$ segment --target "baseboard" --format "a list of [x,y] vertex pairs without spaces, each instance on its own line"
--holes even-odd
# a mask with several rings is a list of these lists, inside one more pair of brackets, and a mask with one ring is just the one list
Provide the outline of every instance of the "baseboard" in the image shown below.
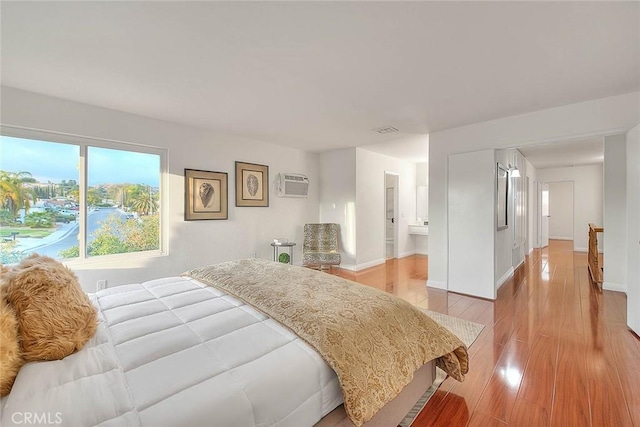
[[573,237],[559,236],[549,236],[549,239],[552,240],[574,240]]
[[356,266],[351,264],[340,264],[339,268],[351,271],[356,271]]
[[360,264],[355,265],[355,271],[358,271],[362,270],[382,264],[383,264],[387,261],[383,258],[381,258],[376,260]]
[[[381,258],[376,260],[368,262],[355,265],[349,264],[340,264],[340,268],[351,271],[356,272],[360,271],[383,264],[385,264],[386,260],[387,259]],[[407,256],[415,255],[415,251],[409,251],[401,254],[399,257],[400,258]]]
[[607,290],[620,292],[627,293],[627,287],[624,285],[615,283],[607,282],[603,282],[602,286],[603,290]]
[[428,251],[416,250],[415,253],[416,254],[424,255],[428,255]]
[[498,280],[496,284],[496,290],[500,288],[514,273],[514,271],[515,271],[513,267],[510,267],[508,271],[501,277]]
[[400,253],[399,252],[398,258],[402,258],[407,257],[413,255],[417,253],[415,250],[410,250],[412,251],[408,251]]
[[435,288],[438,289],[447,290],[447,286],[445,282],[432,280],[433,279],[428,279],[427,282],[427,287]]

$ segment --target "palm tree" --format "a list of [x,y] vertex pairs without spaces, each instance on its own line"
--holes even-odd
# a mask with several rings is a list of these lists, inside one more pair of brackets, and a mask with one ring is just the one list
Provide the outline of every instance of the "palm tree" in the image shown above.
[[128,198],[129,189],[128,191],[129,184],[122,184],[112,187],[111,191],[114,192],[112,196],[110,195],[112,199],[117,201],[122,208],[126,207],[129,203]]
[[18,216],[20,209],[24,208],[26,213],[31,206],[31,199],[37,200],[37,196],[32,188],[28,188],[24,186],[24,182],[33,180],[31,173],[24,171],[16,173],[12,172],[0,171],[0,207],[7,209],[13,214],[14,218]]
[[142,215],[147,215],[158,209],[157,201],[155,195],[151,191],[150,187],[147,187],[147,190],[142,192],[136,192],[134,196],[131,204],[135,211]]

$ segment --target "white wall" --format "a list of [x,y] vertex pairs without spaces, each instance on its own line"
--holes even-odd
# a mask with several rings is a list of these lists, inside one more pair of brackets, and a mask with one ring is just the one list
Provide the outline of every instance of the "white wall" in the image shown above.
[[529,161],[525,159],[526,167],[526,175],[529,179],[528,196],[528,242],[527,253],[531,253],[534,247],[538,247],[538,229],[537,206],[537,170]]
[[327,152],[319,154],[320,174],[320,205],[319,221],[325,223],[337,223],[340,227],[340,239],[339,243],[341,256],[341,267],[354,270],[356,263],[356,151],[353,147],[349,149]]
[[[449,278],[448,289],[452,291],[492,299],[496,298],[494,259],[494,243],[496,223],[494,199],[495,200],[496,165],[494,149],[475,152],[449,155],[449,166],[448,206],[450,225],[448,232],[449,248]],[[429,285],[433,287],[444,287],[444,283],[435,283],[429,278]],[[487,199],[491,203],[484,203]]]
[[424,162],[422,163],[416,163],[416,217],[420,218],[424,221],[428,221],[428,163]]
[[428,255],[428,235],[420,235],[414,234],[416,235],[410,235],[414,242],[415,249],[415,253],[417,254]]
[[447,189],[447,158],[449,154],[492,148],[517,147],[531,144],[572,139],[581,137],[610,135],[626,131],[635,125],[640,115],[640,91],[627,94],[558,107],[527,114],[503,118],[456,128],[430,133],[429,160],[429,283],[447,283],[448,250]]
[[574,199],[573,182],[569,181],[565,182],[553,182],[549,183],[549,239],[573,240],[574,232],[573,217],[574,219]]
[[[511,177],[510,181],[511,189],[511,198],[514,228],[512,233],[512,267],[517,268],[523,263],[528,252],[527,244],[528,238],[528,232],[527,223],[529,216],[527,194],[528,196],[527,179],[527,164],[526,160],[519,150],[511,150],[511,155],[514,163],[518,168],[520,172],[520,177]],[[503,276],[498,279],[497,285],[500,286],[510,276]],[[513,271],[511,269],[510,275]]]
[[398,174],[399,195],[398,218],[398,253],[400,257],[406,256],[415,253],[414,244],[408,233],[408,224],[416,221],[416,174],[415,163],[405,161],[356,147],[356,221],[357,225],[356,242],[357,251],[356,258],[356,269],[358,270],[385,262],[385,214],[384,210],[385,184],[385,171]]
[[[498,283],[507,278],[513,271],[513,257],[512,250],[514,243],[514,226],[513,202],[514,180],[517,178],[511,178],[509,173],[508,183],[507,212],[507,222],[508,228],[501,230],[497,230],[495,215],[494,218],[494,226],[491,232],[495,234],[493,252],[494,279],[492,286],[497,287]],[[497,162],[507,168],[514,164],[513,159],[514,150],[495,150],[494,155],[494,159],[492,167],[497,175]],[[486,184],[491,186],[494,192],[493,199],[495,205],[496,195],[496,179],[494,175],[492,180]],[[469,206],[471,214],[473,214],[473,207]],[[479,175],[476,179],[480,179]],[[492,298],[495,298],[495,294]]]
[[427,162],[418,162],[420,163],[416,163],[416,185],[419,186],[427,186],[428,184],[428,169],[429,163]]
[[626,135],[617,135],[604,138],[604,203],[603,222],[604,232],[601,236],[602,241],[604,273],[603,282],[603,289],[615,290],[626,292],[627,272],[626,266],[627,262],[627,188],[626,181],[627,177],[626,168]]
[[[295,258],[300,261],[304,222],[318,222],[319,179],[318,155],[276,145],[198,129],[14,89],[2,87],[2,124],[159,147],[168,149],[168,186],[169,208],[167,212],[169,239],[168,255],[151,258],[130,258],[113,261],[100,261],[90,260],[82,264],[73,264],[85,291],[93,291],[97,280],[106,279],[109,286],[146,280],[169,275],[176,275],[190,268],[232,259],[246,258],[254,251],[259,258],[271,259],[272,253],[269,244],[274,237],[287,237],[299,243],[295,250]],[[235,160],[269,165],[271,183],[278,172],[301,172],[310,178],[309,197],[304,199],[279,198],[271,187],[270,206],[266,208],[234,207]],[[184,168],[227,172],[229,179],[229,220],[184,222]]]
[[398,173],[398,253],[400,257],[415,253],[414,240],[408,235],[408,224],[416,221],[416,164],[388,156],[358,148],[321,153],[319,157],[321,184],[320,202],[320,222],[335,222],[341,225],[341,241],[342,267],[351,270],[359,270],[385,262],[385,172]]
[[627,230],[628,236],[627,247],[627,325],[640,336],[640,216],[640,126],[636,126],[626,134],[626,162],[627,178],[626,182],[627,192]]
[[574,198],[574,211],[573,230],[574,250],[588,252],[588,224],[593,223],[597,225],[603,225],[603,169],[602,165],[591,165],[574,167],[541,169],[538,170],[538,180],[542,183],[548,183],[566,181],[573,182]]
[[[420,218],[423,222],[428,220],[428,169],[429,165],[428,162],[423,162],[419,163],[416,163],[416,214],[416,218]],[[428,254],[428,236],[422,235],[411,235],[415,245],[415,252],[418,254]]]

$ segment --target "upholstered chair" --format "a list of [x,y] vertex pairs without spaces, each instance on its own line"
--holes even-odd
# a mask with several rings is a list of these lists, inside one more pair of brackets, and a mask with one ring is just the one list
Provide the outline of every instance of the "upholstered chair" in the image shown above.
[[338,243],[338,235],[339,231],[338,224],[324,223],[318,223],[316,224],[305,224],[304,229],[303,258],[303,265],[312,268],[322,270],[325,266],[330,269],[334,266],[339,266],[341,262]]

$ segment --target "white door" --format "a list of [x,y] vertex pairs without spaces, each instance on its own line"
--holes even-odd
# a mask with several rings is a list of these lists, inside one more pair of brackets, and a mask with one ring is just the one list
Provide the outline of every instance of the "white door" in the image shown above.
[[[640,335],[640,316],[637,315],[638,307],[640,307],[640,291],[636,285],[633,289],[629,289],[627,296],[627,325],[638,335]],[[640,229],[636,226],[638,233],[635,240],[629,247],[631,251],[629,255],[628,267],[629,271],[628,277],[632,278],[629,284],[633,286],[632,282],[634,277],[637,285],[640,278],[640,263],[636,260],[640,260]],[[637,261],[632,263],[632,259]]]
[[640,215],[640,182],[640,162],[636,159],[640,159],[640,128],[636,126],[626,134],[626,145],[627,189],[627,225],[628,229],[627,280],[627,324],[636,334],[640,335],[640,223],[638,219]]
[[513,221],[511,221],[513,232],[512,265],[515,268],[519,267],[524,261],[527,253],[527,221],[528,217],[527,210],[528,188],[528,177],[511,177],[510,187],[512,192],[513,210]]
[[524,201],[524,213],[525,217],[524,226],[524,244],[525,254],[529,253],[530,244],[530,240],[529,231],[530,227],[529,225],[531,220],[530,217],[529,195],[530,189],[530,179],[527,175],[525,178],[525,185],[524,190],[525,188]]
[[549,183],[539,183],[539,205],[540,209],[539,220],[539,247],[543,248],[549,245]]
[[574,241],[574,186],[572,181],[565,181],[563,182],[549,182],[549,238],[552,239]]
[[398,176],[394,174],[385,173],[385,259],[397,258],[397,211],[396,207],[397,201],[397,188]]

